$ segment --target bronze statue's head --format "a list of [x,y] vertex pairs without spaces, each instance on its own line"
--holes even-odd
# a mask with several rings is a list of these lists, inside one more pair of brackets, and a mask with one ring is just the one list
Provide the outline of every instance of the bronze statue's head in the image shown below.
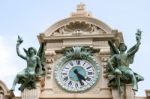
[[35,55],[37,53],[36,49],[34,47],[30,47],[29,49],[28,47],[28,53],[30,54],[34,53]]
[[125,43],[122,42],[120,43],[118,49],[119,47],[119,51],[124,52],[127,50],[127,45],[126,47]]

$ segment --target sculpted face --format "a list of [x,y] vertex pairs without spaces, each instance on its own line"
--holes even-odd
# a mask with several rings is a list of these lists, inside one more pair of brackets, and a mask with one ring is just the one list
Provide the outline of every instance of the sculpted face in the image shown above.
[[34,48],[29,48],[28,51],[30,55],[32,54],[36,54],[36,50],[35,52]]
[[127,46],[123,43],[120,43],[119,48],[119,49],[121,52],[125,52],[127,50]]

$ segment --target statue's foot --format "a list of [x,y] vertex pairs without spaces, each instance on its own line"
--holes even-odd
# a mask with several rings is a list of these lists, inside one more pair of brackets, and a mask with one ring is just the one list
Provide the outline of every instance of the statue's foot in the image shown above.
[[20,88],[19,86],[19,89],[22,93],[24,89],[24,88],[22,85]]
[[137,91],[138,91],[138,88],[137,87],[133,87],[132,90]]
[[15,87],[13,87],[9,90],[12,91],[16,90],[15,89]]

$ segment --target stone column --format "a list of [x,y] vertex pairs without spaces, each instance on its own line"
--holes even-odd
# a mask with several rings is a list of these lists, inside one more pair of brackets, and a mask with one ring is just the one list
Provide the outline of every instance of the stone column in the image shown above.
[[24,89],[24,90],[21,94],[21,99],[39,99],[40,94],[41,90],[40,86],[40,82],[37,82],[36,87],[36,89]]
[[0,93],[0,99],[4,99],[4,94],[1,90]]
[[135,93],[132,89],[132,85],[130,84],[126,84],[125,89],[125,94],[126,98],[124,99],[135,99]]
[[106,76],[107,60],[108,61],[110,54],[109,56],[110,52],[109,48],[101,48],[99,53],[100,57],[100,60],[102,68],[101,67],[102,71],[101,84],[101,89],[100,87],[101,94],[106,95],[106,93],[108,98],[111,97],[111,93],[110,89],[107,84],[108,84],[108,80]]
[[45,66],[46,72],[45,81],[45,85],[43,89],[43,91],[41,95],[41,96],[45,96],[49,94],[53,94],[53,81],[52,83],[53,79],[53,67],[56,55],[55,51],[50,49],[46,49],[45,52],[45,56],[46,62]]

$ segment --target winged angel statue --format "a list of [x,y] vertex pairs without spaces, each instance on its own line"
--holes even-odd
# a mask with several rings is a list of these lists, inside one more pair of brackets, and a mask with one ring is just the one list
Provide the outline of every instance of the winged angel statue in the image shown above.
[[36,87],[35,84],[35,83],[38,77],[39,78],[40,78],[45,75],[44,62],[43,48],[44,48],[43,44],[41,44],[41,46],[38,52],[38,54],[36,50],[36,49],[32,47],[28,48],[28,50],[24,48],[24,53],[25,51],[26,56],[21,54],[19,48],[19,47],[23,41],[21,37],[19,35],[18,38],[16,46],[17,55],[23,59],[27,62],[27,67],[17,74],[17,75],[14,81],[12,86],[11,91],[14,91],[15,89],[15,87],[17,83],[21,84],[20,88],[18,89],[22,91],[26,88],[31,89],[32,89]]
[[121,88],[120,86],[124,84],[128,84],[131,83],[133,88],[131,88],[135,91],[139,90],[138,89],[137,81],[138,82],[144,80],[144,78],[140,75],[136,73],[130,68],[129,69],[129,65],[133,63],[135,54],[138,50],[141,43],[140,41],[141,39],[141,31],[139,30],[137,30],[136,37],[136,44],[126,52],[127,48],[127,46],[122,42],[120,43],[118,47],[111,41],[108,41],[108,43],[110,47],[112,55],[108,61],[108,72],[107,70],[109,82],[108,85],[109,86],[116,88],[118,88],[119,92],[121,92]]

